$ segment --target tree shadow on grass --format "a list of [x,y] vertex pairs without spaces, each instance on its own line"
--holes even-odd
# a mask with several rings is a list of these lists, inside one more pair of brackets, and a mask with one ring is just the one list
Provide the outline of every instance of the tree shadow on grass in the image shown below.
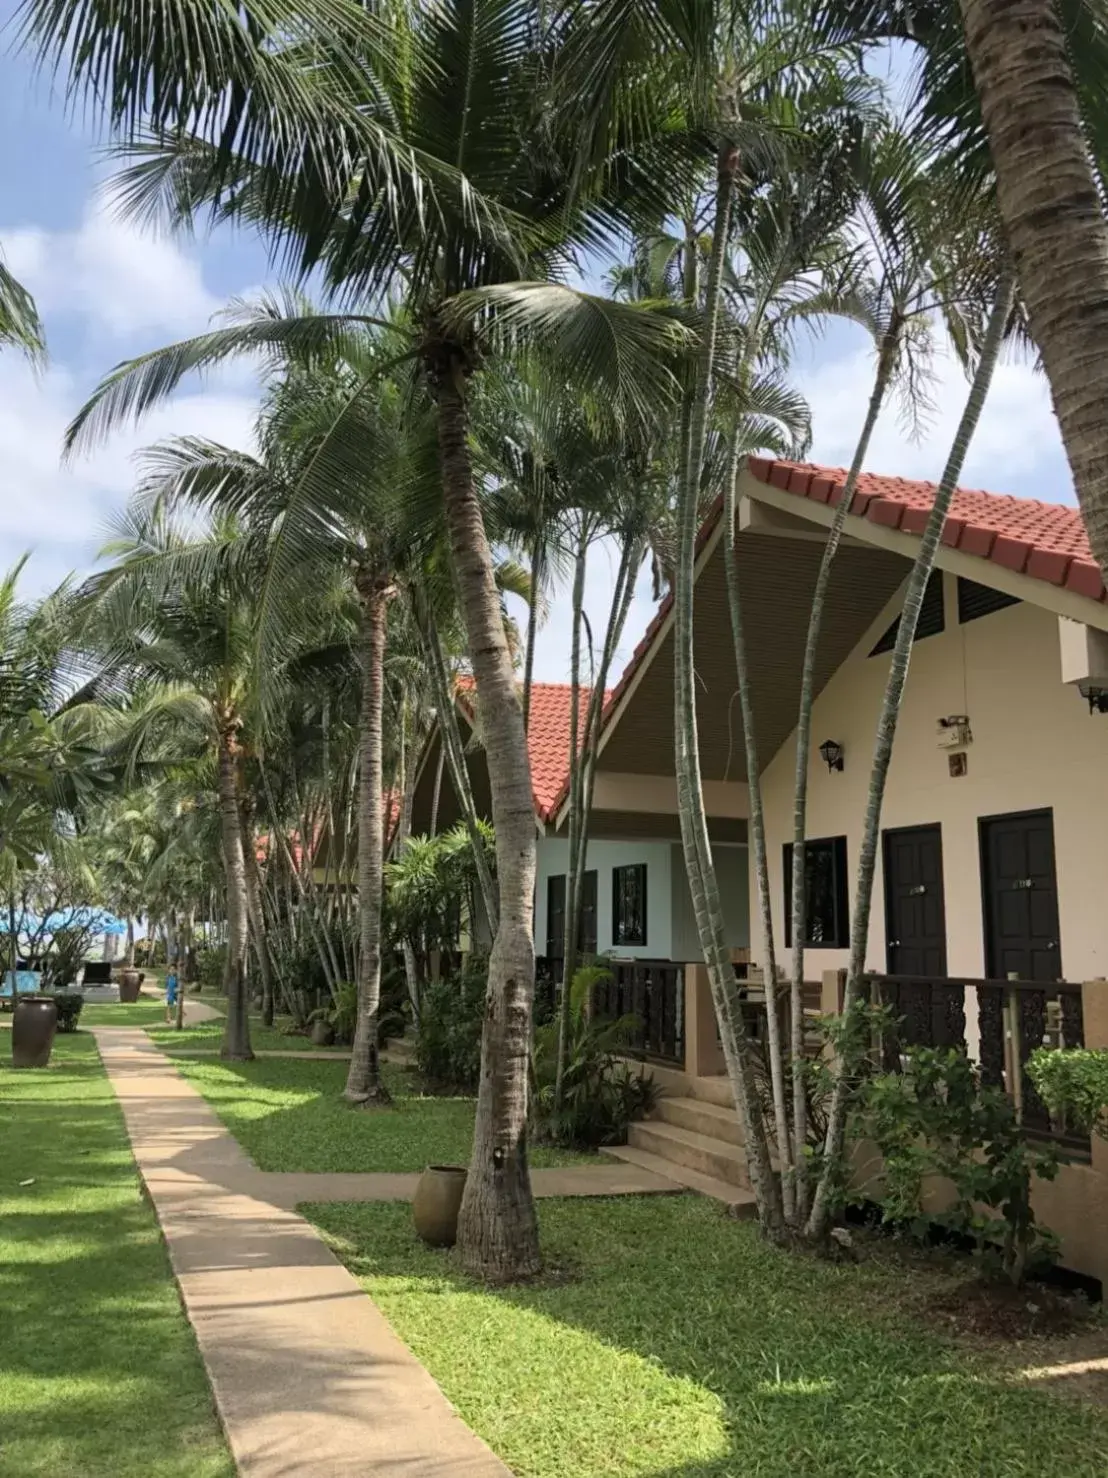
[[[1108,1423],[1104,1415],[1006,1382],[985,1360],[956,1349],[900,1312],[898,1273],[887,1265],[833,1266],[765,1246],[753,1225],[733,1222],[699,1197],[544,1202],[539,1210],[550,1274],[534,1286],[481,1290],[459,1275],[451,1259],[422,1248],[412,1237],[408,1207],[331,1205],[305,1208],[464,1414],[516,1471],[543,1475],[590,1471],[662,1478],[851,1478],[870,1473],[914,1478],[1104,1478]],[[625,1467],[612,1455],[627,1450]]]

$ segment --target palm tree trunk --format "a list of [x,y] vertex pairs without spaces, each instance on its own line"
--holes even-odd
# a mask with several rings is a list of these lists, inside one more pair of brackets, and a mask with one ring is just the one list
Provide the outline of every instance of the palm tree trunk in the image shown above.
[[749,1169],[764,1232],[778,1238],[783,1228],[780,1189],[773,1172],[760,1105],[754,1083],[745,1028],[735,1008],[735,978],[726,940],[718,883],[712,858],[700,770],[694,675],[694,628],[695,547],[699,510],[699,497],[720,305],[722,272],[738,158],[737,151],[725,141],[719,151],[715,216],[696,389],[688,424],[687,448],[683,449],[678,513],[679,547],[674,586],[675,762],[682,841],[689,886],[729,1078],[744,1127]]
[[583,862],[579,867],[583,760],[579,744],[581,640],[585,580],[587,565],[587,519],[582,515],[580,536],[575,558],[571,602],[571,638],[569,782],[568,862],[563,935],[563,965],[559,1014],[555,1090],[555,1109],[562,1107],[564,1076],[571,1032],[571,984],[576,968],[583,872]]
[[476,872],[491,931],[495,933],[499,906],[498,897],[487,862],[459,729],[455,704],[441,644],[432,614],[426,607],[417,588],[411,591],[413,612],[423,638],[438,712],[442,749],[458,803],[461,808],[472,847]]
[[134,967],[135,941],[134,918],[128,914],[126,921],[126,944],[124,964],[126,968],[130,969]]
[[442,784],[445,763],[446,745],[445,740],[441,738],[433,786],[429,826],[429,833],[433,838],[437,833]]
[[522,707],[525,732],[529,732],[529,722],[537,630],[537,619],[545,559],[545,538],[541,529],[536,535],[532,558],[531,580],[528,596],[528,615],[522,686]]
[[841,498],[830,529],[813,592],[801,678],[796,739],[793,842],[791,892],[792,953],[790,997],[793,1105],[794,1163],[797,1180],[796,1211],[800,1219],[807,1213],[807,1082],[805,1074],[803,996],[806,901],[805,849],[807,826],[807,792],[816,661],[831,572],[853,496],[892,376],[900,332],[900,319],[895,314],[880,346],[877,369],[866,415]]
[[[861,996],[883,798],[914,637],[925,590],[934,565],[947,513],[994,374],[1014,300],[1015,270],[1006,267],[1001,277],[973,381],[908,582],[877,729],[858,870],[851,931],[851,944],[843,1014],[849,1018]],[[806,1231],[817,1242],[826,1236],[832,1208],[832,1192],[840,1177],[851,1063],[840,1062],[829,1110],[823,1165]]]
[[472,1157],[459,1219],[458,1248],[465,1271],[490,1280],[505,1281],[534,1275],[542,1266],[527,1156],[528,1079],[534,982],[533,907],[536,865],[536,822],[525,729],[494,576],[493,562],[474,485],[468,446],[465,371],[460,355],[447,348],[433,368],[438,401],[438,431],[447,527],[487,752],[496,847],[499,918],[489,959],[486,1013],[482,1037],[481,1072]]
[[760,765],[745,640],[740,583],[735,542],[737,534],[737,486],[742,456],[741,428],[736,424],[731,446],[725,496],[723,541],[725,574],[736,667],[736,677],[744,736],[745,762],[750,809],[750,837],[761,916],[763,943],[767,1041],[776,1144],[781,1171],[782,1207],[786,1222],[795,1221],[799,1172],[798,1164],[790,1155],[789,1121],[786,1103],[785,1079],[777,993],[777,976]]
[[362,608],[362,692],[360,736],[358,823],[358,900],[359,922],[358,1003],[357,1023],[344,1095],[347,1100],[361,1105],[379,1098],[378,1025],[381,979],[381,924],[384,842],[382,744],[385,651],[388,603],[393,590],[378,572],[360,571],[358,585]]
[[257,858],[251,805],[244,803],[242,816],[244,865],[246,875],[249,928],[262,986],[262,1021],[268,1028],[273,1025],[275,1010],[274,975],[268,945]]
[[997,178],[997,199],[1034,339],[1041,353],[1093,556],[1108,581],[1108,360],[1103,349],[1108,336],[1108,226],[1082,123],[1062,17],[1053,0],[960,0],[965,37]]
[[[416,766],[408,763],[406,705],[401,703],[401,746],[399,783],[400,795],[400,808],[397,825],[396,849],[398,857],[403,855],[411,834],[411,823],[417,772]],[[406,935],[401,942],[407,989],[412,1012],[413,1025],[418,1028],[421,1011],[421,981],[415,949],[410,939]],[[433,812],[437,807],[437,793],[441,780],[443,749],[440,742],[439,768],[436,780],[436,798],[433,804]]]
[[246,876],[239,808],[237,721],[229,714],[221,721],[218,748],[218,776],[221,834],[225,865],[228,932],[227,1014],[220,1056],[235,1060],[249,1060],[254,1057],[250,1044],[245,968],[248,937],[248,910]]

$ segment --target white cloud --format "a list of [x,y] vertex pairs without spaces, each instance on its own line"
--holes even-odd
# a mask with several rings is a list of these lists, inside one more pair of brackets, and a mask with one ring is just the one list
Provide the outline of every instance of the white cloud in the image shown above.
[[116,340],[149,331],[171,333],[200,331],[224,304],[204,284],[199,262],[167,237],[143,233],[102,209],[89,209],[77,230],[52,232],[33,227],[0,232],[7,265],[34,294],[41,313],[48,319],[63,314],[79,316],[93,335]]
[[237,447],[250,447],[255,407],[252,397],[217,388],[181,396],[148,416],[141,425],[115,435],[105,447],[62,466],[63,430],[82,400],[85,391],[64,368],[55,367],[38,377],[10,352],[0,357],[0,568],[8,568],[25,550],[33,553],[22,584],[27,594],[47,590],[71,570],[85,571],[92,565],[110,514],[124,505],[135,482],[134,452],[169,435],[201,434]]
[[[999,365],[960,479],[961,485],[1039,497],[1049,501],[1073,501],[1072,487],[1045,379],[1024,362],[1009,362]],[[918,442],[910,439],[891,404],[880,416],[867,459],[867,470],[884,474],[939,480],[968,394],[968,382],[949,355],[936,362],[936,380],[931,392],[936,408]],[[832,465],[850,464],[872,387],[873,359],[861,351],[819,365],[800,382],[812,410],[813,436],[811,460]]]

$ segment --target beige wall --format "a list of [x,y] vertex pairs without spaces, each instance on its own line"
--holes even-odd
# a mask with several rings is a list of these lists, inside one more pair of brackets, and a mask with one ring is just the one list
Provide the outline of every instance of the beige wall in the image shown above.
[[[921,641],[913,653],[881,821],[884,828],[938,822],[942,827],[949,971],[974,976],[985,974],[977,818],[1049,806],[1053,811],[1060,915],[1062,973],[1069,981],[1108,976],[1108,715],[1091,716],[1077,692],[1062,685],[1058,617],[1026,603],[959,626],[954,575],[945,575],[945,632]],[[896,597],[814,704],[808,836],[846,835],[852,898],[877,715],[888,671],[889,655],[866,656],[900,607]],[[782,941],[782,844],[792,833],[794,749],[791,738],[771,760],[763,779],[775,928]],[[969,714],[973,734],[966,777],[950,777],[947,753],[937,747],[936,721],[950,714]],[[866,964],[879,971],[885,968],[884,899],[879,857]],[[845,745],[845,772],[829,774],[817,746],[830,737]],[[806,976],[846,963],[846,950],[810,950]],[[762,958],[757,908],[752,906],[752,959]]]

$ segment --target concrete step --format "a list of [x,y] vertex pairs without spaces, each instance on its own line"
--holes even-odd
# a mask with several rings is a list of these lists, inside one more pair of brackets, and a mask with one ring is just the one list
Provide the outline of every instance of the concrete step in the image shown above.
[[646,1150],[627,1145],[605,1148],[602,1153],[631,1164],[673,1181],[677,1184],[719,1201],[732,1208],[734,1213],[744,1218],[757,1216],[757,1207],[753,1193],[728,1181],[700,1173]]
[[728,1076],[722,1075],[707,1077],[687,1077],[687,1095],[701,1102],[708,1103],[734,1111],[735,1101]]
[[659,1121],[740,1146],[744,1143],[743,1130],[734,1106],[727,1107],[689,1097],[667,1097],[659,1099],[652,1121]]
[[631,1147],[648,1151],[674,1163],[699,1173],[727,1181],[736,1186],[749,1189],[749,1180],[745,1157],[742,1148],[714,1137],[658,1121],[632,1123],[629,1129],[628,1142]]

